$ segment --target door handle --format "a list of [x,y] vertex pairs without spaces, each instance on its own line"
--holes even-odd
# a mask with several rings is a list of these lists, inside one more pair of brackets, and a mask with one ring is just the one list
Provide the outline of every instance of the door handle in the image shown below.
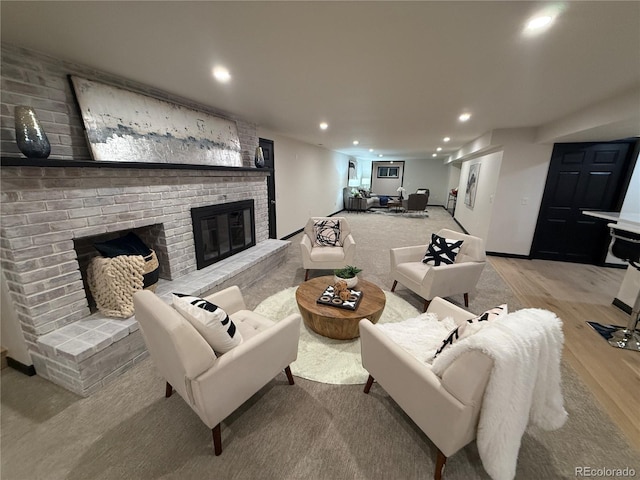
[[275,206],[276,202],[275,200],[271,200],[270,202],[273,206],[274,204]]

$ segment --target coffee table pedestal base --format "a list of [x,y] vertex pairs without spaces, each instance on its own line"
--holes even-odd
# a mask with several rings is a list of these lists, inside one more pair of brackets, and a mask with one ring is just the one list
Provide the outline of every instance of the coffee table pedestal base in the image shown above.
[[304,309],[300,308],[301,315],[306,326],[317,334],[330,338],[340,340],[349,340],[359,337],[359,321],[363,318],[367,318],[374,324],[378,322],[382,314],[382,309],[376,314],[365,317],[344,319],[340,318],[333,318],[315,314]]

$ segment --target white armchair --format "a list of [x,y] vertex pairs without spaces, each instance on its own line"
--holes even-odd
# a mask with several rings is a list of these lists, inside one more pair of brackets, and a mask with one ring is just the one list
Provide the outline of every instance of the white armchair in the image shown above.
[[[561,361],[563,344],[562,321],[552,312],[539,309],[524,309],[483,321],[481,328],[456,341],[453,336],[442,340],[448,344],[431,364],[410,353],[416,346],[405,337],[393,335],[366,319],[361,320],[359,325],[363,366],[370,374],[363,392],[369,393],[375,380],[428,437],[438,449],[434,479],[440,480],[446,459],[475,439],[482,465],[492,478],[515,478],[518,454],[522,437],[528,425],[534,425],[545,430],[559,429],[567,419],[562,392]],[[428,312],[436,314],[436,323],[450,316],[458,326],[466,324],[474,315],[436,296],[429,305]],[[426,342],[422,346],[430,352],[434,345]],[[425,316],[425,328],[436,328],[433,323],[429,324]]]
[[[437,375],[426,365],[411,355],[365,318],[359,323],[363,367],[370,373],[364,392],[368,394],[375,379],[403,410],[429,438],[437,448],[436,470],[434,478],[439,480],[447,458],[475,439],[478,420],[484,392],[493,364],[491,358],[477,351],[466,353],[447,369],[441,377]],[[451,316],[457,323],[472,319],[474,315],[440,298],[434,298],[427,311],[435,314],[441,319]]]
[[[338,269],[353,263],[355,258],[355,249],[356,245],[349,225],[345,217],[311,217],[306,224],[300,244],[301,248],[303,267],[306,270],[305,275],[305,281],[308,280],[309,270],[313,269],[328,270]],[[340,235],[338,244],[334,246],[322,246],[316,245],[316,233],[314,225],[320,220],[339,221]]]
[[436,296],[445,297],[457,294],[464,294],[465,307],[469,305],[468,294],[476,285],[484,268],[486,261],[486,255],[484,249],[484,243],[481,238],[464,234],[446,229],[442,229],[436,234],[449,239],[464,240],[454,264],[435,266],[423,263],[422,260],[428,248],[428,244],[390,249],[390,274],[394,281],[391,291],[394,292],[398,282],[425,299],[424,310],[426,311],[430,301]]
[[229,415],[284,369],[290,385],[294,382],[289,366],[297,357],[301,316],[295,314],[275,323],[247,309],[240,290],[234,286],[204,298],[225,310],[243,337],[243,342],[217,358],[211,347],[192,325],[172,307],[149,290],[138,291],[134,296],[135,314],[151,357],[161,374],[166,380],[166,397],[170,396],[174,388],[186,402],[212,431],[215,455],[220,455],[222,451],[221,438],[221,422]]

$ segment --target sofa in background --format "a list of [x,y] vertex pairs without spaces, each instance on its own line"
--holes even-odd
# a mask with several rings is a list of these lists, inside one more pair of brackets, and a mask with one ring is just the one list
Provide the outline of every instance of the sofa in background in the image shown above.
[[360,190],[360,197],[354,197],[352,192],[353,188],[351,187],[343,187],[343,195],[344,209],[350,211],[365,211],[373,207],[381,207],[380,199],[378,195],[370,193],[364,190]]

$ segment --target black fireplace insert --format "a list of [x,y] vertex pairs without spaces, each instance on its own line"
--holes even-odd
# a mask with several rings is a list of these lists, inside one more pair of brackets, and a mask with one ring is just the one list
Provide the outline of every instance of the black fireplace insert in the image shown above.
[[197,268],[199,270],[223,259],[231,256],[255,245],[254,199],[240,201],[191,209],[195,245]]

